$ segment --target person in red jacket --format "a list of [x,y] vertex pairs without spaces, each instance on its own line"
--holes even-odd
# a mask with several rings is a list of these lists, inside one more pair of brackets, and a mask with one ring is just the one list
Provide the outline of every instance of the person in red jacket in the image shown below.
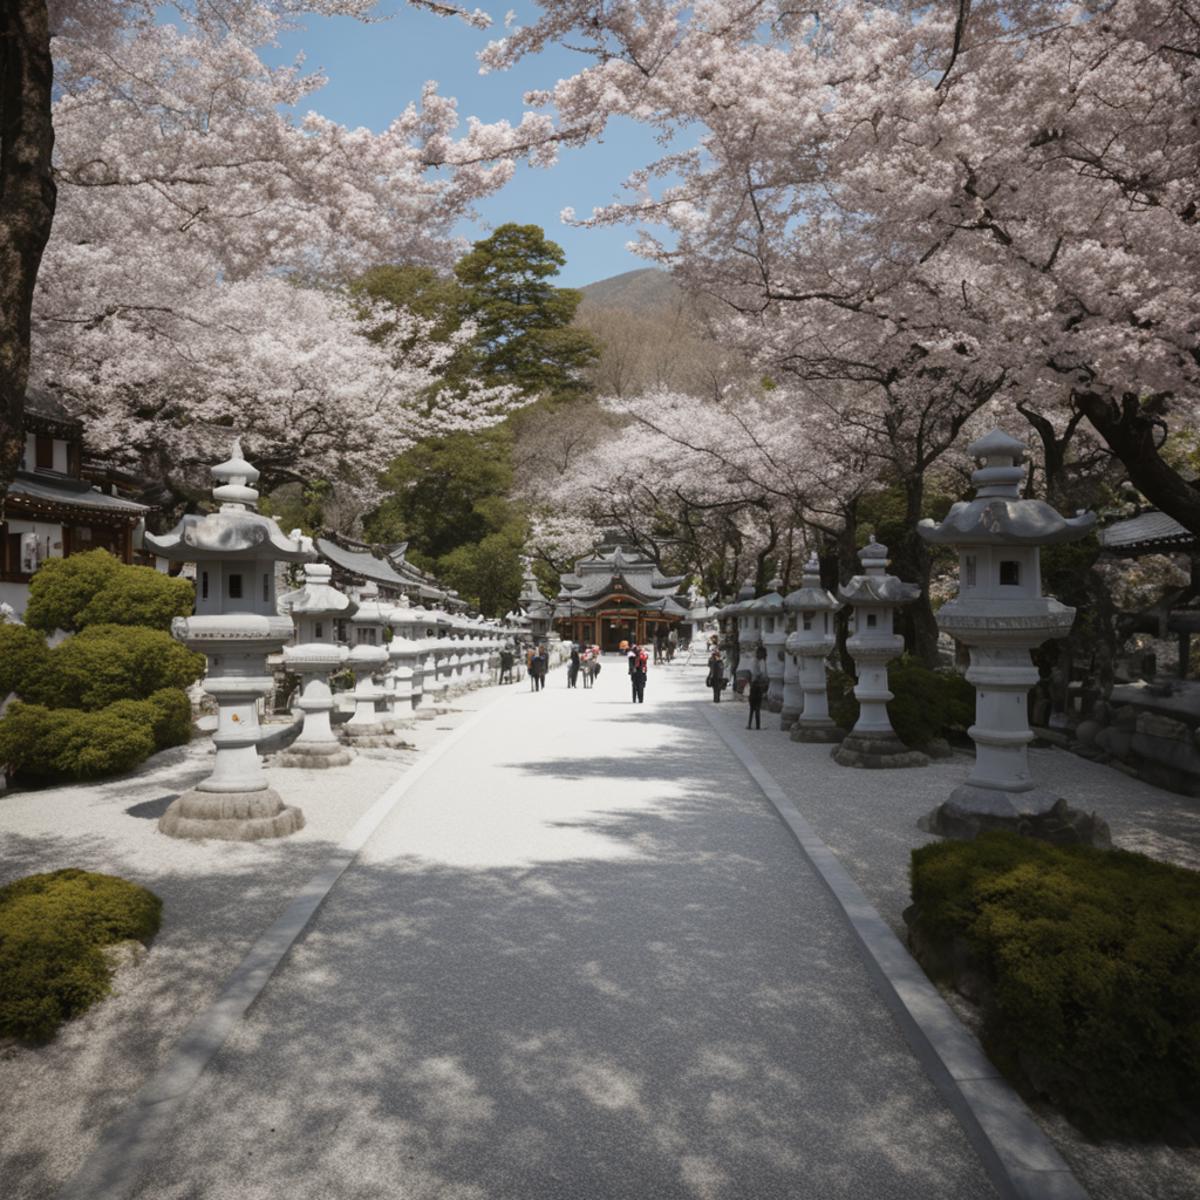
[[648,667],[648,657],[645,649],[635,644],[629,653],[629,671],[632,687],[632,702],[643,703]]

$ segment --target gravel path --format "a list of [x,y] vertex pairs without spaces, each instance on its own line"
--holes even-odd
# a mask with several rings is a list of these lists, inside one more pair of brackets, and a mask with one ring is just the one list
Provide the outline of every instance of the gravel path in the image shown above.
[[[919,769],[882,771],[846,769],[832,761],[829,746],[794,743],[778,729],[778,715],[764,713],[762,731],[745,731],[746,705],[737,701],[710,707],[731,729],[735,728],[903,941],[907,935],[901,913],[910,901],[908,871],[911,849],[936,839],[915,824],[968,775],[970,760],[962,755]],[[1097,811],[1110,825],[1115,845],[1195,869],[1200,867],[1200,802],[1152,786],[1113,769],[1055,748],[1030,751],[1034,775],[1079,808]],[[1200,1195],[1200,1151],[1111,1141],[1098,1146],[1084,1140],[1062,1117],[1035,1103],[1032,1111],[1094,1200],[1193,1200]],[[687,691],[697,696],[706,695],[700,672],[688,671]],[[953,995],[946,997],[969,1025],[976,1018],[965,1002]]]
[[610,657],[595,690],[566,691],[559,673],[545,693],[507,692],[465,740],[418,781],[366,846],[190,1096],[137,1194],[147,1200],[236,1196],[245,1200],[401,1196],[409,1200],[643,1200],[810,1197],[983,1198],[995,1194],[960,1129],[914,1061],[869,982],[844,922],[779,820],[706,726],[683,668],[652,669],[645,706],[631,706],[620,662]]
[[[153,757],[138,773],[97,785],[65,787],[0,795],[0,884],[36,872],[71,866],[120,875],[150,888],[164,900],[164,925],[147,956],[115,976],[114,995],[62,1029],[54,1041],[37,1049],[0,1041],[0,1193],[8,1200],[52,1197],[95,1143],[99,1132],[162,1062],[172,1045],[196,1013],[208,1005],[259,934],[274,921],[300,886],[323,865],[348,828],[416,757],[415,753],[379,750],[361,754],[333,780],[330,772],[267,768],[271,784],[306,813],[306,828],[286,840],[251,843],[177,841],[156,832],[157,819],[171,798],[210,773],[212,744],[204,739]],[[444,736],[463,717],[450,713],[401,734],[419,750]],[[490,688],[454,702],[467,713],[494,698]]]

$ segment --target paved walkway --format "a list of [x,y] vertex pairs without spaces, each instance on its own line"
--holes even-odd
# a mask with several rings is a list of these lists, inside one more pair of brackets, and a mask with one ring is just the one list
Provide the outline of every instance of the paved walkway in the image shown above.
[[631,706],[622,664],[610,657],[594,690],[568,691],[560,671],[541,695],[514,689],[412,788],[349,869],[236,1032],[202,1076],[137,1193],[144,1198],[538,1200],[879,1197],[968,1200],[995,1194],[961,1131],[917,1065],[868,980],[843,921],[786,830],[704,721],[695,670],[651,668],[646,705]]

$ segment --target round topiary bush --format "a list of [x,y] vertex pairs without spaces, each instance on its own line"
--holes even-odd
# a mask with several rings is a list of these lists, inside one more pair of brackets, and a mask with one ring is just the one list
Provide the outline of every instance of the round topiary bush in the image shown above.
[[60,780],[82,781],[129,771],[147,758],[156,749],[155,728],[159,710],[148,702],[123,701],[96,712],[49,708],[15,701],[0,722],[0,760],[19,776],[45,782]]
[[37,632],[22,625],[4,623],[0,625],[0,700],[14,692],[21,692],[27,679],[44,678],[48,671],[51,652],[43,636]]
[[50,1039],[62,1021],[75,1016],[109,993],[111,976],[101,948],[131,938],[147,943],[161,924],[161,901],[148,890],[120,878],[71,868],[25,878],[0,888],[0,1034],[38,1042]]
[[[906,654],[889,664],[889,688],[895,697],[888,705],[888,713],[896,734],[907,745],[920,749],[938,738],[964,732],[975,719],[975,689],[963,676],[952,670],[931,670]],[[830,671],[828,678],[829,705],[831,717],[838,726],[848,731],[852,729],[859,716],[859,705],[853,694],[854,677],[840,671]]]
[[1048,1098],[1089,1135],[1200,1138],[1200,874],[1128,852],[1053,845],[1007,833],[989,833],[972,842],[945,841],[912,852],[912,907],[907,913],[914,949],[930,974],[956,985],[982,1003],[985,1047],[1006,1075]]
[[140,626],[168,630],[173,618],[190,614],[194,601],[194,588],[190,580],[166,575],[149,567],[125,565],[106,550],[98,549],[66,558],[46,560],[33,576],[25,622],[30,627],[50,634],[58,628],[72,633],[97,624]]
[[163,631],[137,626],[98,625],[88,627],[50,651],[43,667],[27,676],[17,690],[24,700],[52,708],[100,709],[123,699],[144,700],[162,688],[184,689],[204,674],[205,657],[190,650]]

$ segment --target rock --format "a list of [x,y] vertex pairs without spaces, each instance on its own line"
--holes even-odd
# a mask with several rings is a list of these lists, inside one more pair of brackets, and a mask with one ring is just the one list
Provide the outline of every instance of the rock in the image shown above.
[[1101,725],[1096,720],[1084,720],[1079,723],[1075,730],[1075,738],[1083,747],[1090,747],[1095,744],[1097,736],[1101,730]]
[[1095,739],[1095,744],[1117,759],[1127,759],[1131,756],[1132,735],[1128,730],[1115,726],[1110,726],[1099,731]]

